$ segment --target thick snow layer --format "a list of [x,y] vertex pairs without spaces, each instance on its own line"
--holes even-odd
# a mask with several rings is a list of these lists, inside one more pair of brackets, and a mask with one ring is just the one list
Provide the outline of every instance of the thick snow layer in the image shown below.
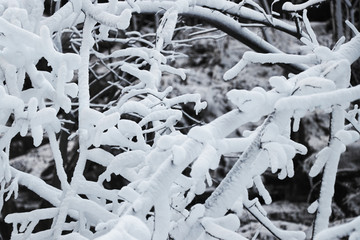
[[255,107],[260,106],[265,104],[265,99],[266,101],[265,95],[260,92],[256,91],[236,90],[232,90],[227,93],[227,95],[228,99],[240,109],[241,111],[246,112],[253,111]]
[[94,239],[97,240],[149,240],[151,239],[151,235],[149,230],[147,226],[139,219],[133,216],[123,216],[119,221],[114,228],[111,229],[111,231],[104,235]]

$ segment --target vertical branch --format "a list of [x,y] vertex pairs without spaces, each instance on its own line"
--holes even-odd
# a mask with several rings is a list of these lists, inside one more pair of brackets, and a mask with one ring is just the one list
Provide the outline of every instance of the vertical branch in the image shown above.
[[332,199],[334,195],[334,188],[335,184],[338,165],[340,158],[342,144],[335,136],[336,133],[344,128],[344,120],[345,118],[344,111],[341,106],[334,106],[333,109],[331,119],[331,138],[329,146],[332,148],[333,152],[330,157],[326,163],[323,174],[320,193],[319,202],[319,206],[317,210],[316,215],[313,234],[313,237],[320,232],[328,227],[331,210]]
[[[83,37],[82,44],[80,50],[81,64],[79,70],[78,86],[79,88],[79,127],[78,131],[79,137],[79,156],[77,164],[75,168],[73,176],[71,182],[71,187],[64,191],[61,204],[59,207],[59,213],[53,224],[52,229],[54,229],[53,237],[55,238],[60,236],[62,232],[62,227],[66,219],[68,211],[70,204],[69,200],[76,194],[76,190],[78,186],[79,182],[83,176],[83,173],[85,166],[87,158],[87,140],[88,136],[86,128],[86,110],[89,109],[89,102],[90,98],[89,89],[89,85],[88,81],[89,77],[89,72],[88,72],[90,56],[90,49],[92,48],[94,41],[92,37],[92,30],[96,22],[91,19],[88,15],[85,20],[83,31]],[[61,157],[60,150],[59,152]]]
[[69,185],[67,181],[67,176],[64,169],[63,163],[63,159],[60,152],[59,145],[56,139],[55,133],[49,129],[46,129],[46,130],[48,134],[49,140],[55,163],[56,168],[56,172],[61,184],[61,188],[64,190],[68,189],[69,187]]
[[[89,109],[90,94],[89,93],[89,70],[90,50],[93,46],[94,42],[92,35],[92,30],[96,22],[88,16],[87,16],[85,20],[83,31],[83,37],[82,44],[80,49],[81,65],[79,69],[79,77],[78,81],[79,93],[79,127],[78,131],[79,135],[79,156],[77,164],[75,168],[71,184],[76,185],[77,179],[81,178],[85,167],[87,156],[86,157],[87,147],[87,141],[88,135],[86,123],[86,110]],[[76,188],[76,186],[72,187]]]
[[54,219],[53,218],[53,223],[51,228],[53,231],[53,235],[52,235],[54,239],[58,239],[62,235],[63,227],[64,223],[65,223],[69,207],[70,201],[69,203],[69,199],[65,194],[73,191],[69,191],[67,192],[63,192],[61,203],[58,208],[58,213]]
[[[330,158],[326,162],[323,174],[319,199],[319,206],[317,210],[313,231],[313,238],[324,229],[327,229],[329,222],[329,218],[331,214],[331,205],[334,194],[334,187],[336,179],[336,175],[341,152],[342,153],[343,143],[335,136],[337,132],[344,129],[345,116],[343,107],[339,105],[334,105],[332,108],[330,141],[329,146],[332,151]],[[351,64],[358,59],[360,53],[358,45],[360,42],[360,35],[358,35],[346,44],[342,45],[338,51],[339,57],[348,60]],[[350,65],[347,70],[340,68],[338,72],[334,72],[335,76],[331,77],[335,82],[339,81],[337,85],[341,88],[345,88],[349,85],[350,77]]]

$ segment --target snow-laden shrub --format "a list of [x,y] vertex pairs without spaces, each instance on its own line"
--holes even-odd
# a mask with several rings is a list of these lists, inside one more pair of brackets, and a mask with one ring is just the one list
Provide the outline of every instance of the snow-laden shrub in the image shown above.
[[[268,169],[282,179],[294,176],[293,159],[296,154],[306,154],[306,147],[292,140],[289,134],[297,130],[302,116],[317,109],[331,114],[331,134],[328,146],[319,152],[309,175],[314,176],[324,171],[320,197],[308,209],[315,214],[314,239],[340,238],[347,235],[355,239],[359,234],[359,218],[345,224],[328,229],[336,172],[340,154],[346,150],[346,145],[358,140],[360,127],[357,107],[349,109],[351,102],[360,99],[360,86],[350,87],[350,66],[360,55],[360,34],[354,29],[356,36],[347,43],[342,39],[331,49],[319,45],[303,10],[303,25],[292,26],[267,14],[258,4],[252,1],[239,2],[190,0],[168,1],[121,1],[111,0],[107,3],[93,3],[89,0],[70,1],[48,17],[43,17],[44,0],[10,0],[0,2],[0,111],[1,149],[0,187],[1,201],[17,197],[19,185],[25,186],[51,204],[51,207],[7,215],[4,220],[13,226],[11,239],[246,239],[237,232],[240,225],[239,218],[245,209],[279,239],[305,239],[305,233],[300,231],[287,231],[276,227],[267,216],[257,198],[249,199],[248,188],[255,186],[266,204],[271,204],[271,196],[262,182],[262,174]],[[235,106],[233,110],[205,125],[192,127],[187,135],[178,131],[176,125],[183,115],[179,104],[192,103],[196,114],[207,106],[201,101],[200,95],[191,93],[170,98],[171,86],[165,88],[159,84],[164,72],[186,79],[186,71],[167,64],[178,56],[173,39],[179,16],[194,17],[204,20],[255,49],[269,54],[246,52],[238,64],[224,74],[225,81],[233,78],[250,62],[287,64],[297,75],[271,77],[269,81],[272,88],[267,91],[258,86],[250,91],[234,89],[228,92],[227,97]],[[31,135],[35,147],[42,143],[44,136],[49,140],[60,185],[56,188],[35,176],[16,169],[9,164],[10,143],[18,133],[22,136]],[[302,55],[287,55],[242,26],[234,17],[272,27],[300,38],[309,53]],[[64,166],[64,157],[59,147],[58,134],[67,121],[62,117],[67,113],[75,115],[76,129],[70,137],[78,140],[78,156],[70,177]],[[204,203],[193,204],[194,197],[201,194],[213,183],[209,172],[218,167],[221,156],[230,153],[238,154],[238,160]],[[162,13],[162,18],[154,33],[142,33],[138,31],[127,31],[135,14],[153,14]],[[108,89],[114,87],[120,91],[117,98],[103,98],[94,104],[94,99],[102,93],[89,97],[93,83],[88,83],[91,76],[95,78],[101,89],[102,81],[110,81]],[[241,138],[226,137],[243,125],[261,120],[262,123],[253,131],[244,132]],[[91,162],[104,169],[94,181],[85,178],[86,166]],[[74,53],[62,53],[61,34],[69,34]],[[107,182],[119,175],[129,183],[118,189],[105,187]],[[287,3],[283,9],[290,11],[301,11],[304,6]],[[35,230],[39,222],[48,219],[52,222],[48,229]],[[49,67],[47,71],[38,69],[38,61],[45,59]],[[96,75],[107,68],[112,77]],[[31,82],[31,87],[25,87],[24,82]]]

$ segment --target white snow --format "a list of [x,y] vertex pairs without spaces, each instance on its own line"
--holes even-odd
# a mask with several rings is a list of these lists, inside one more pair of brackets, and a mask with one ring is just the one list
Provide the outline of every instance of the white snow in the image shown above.
[[131,168],[135,168],[137,166],[145,160],[145,155],[144,151],[138,150],[132,150],[134,151],[121,153],[114,157],[108,165],[106,169],[99,177],[99,182],[102,183],[105,179],[109,180],[111,174],[121,175],[125,178],[131,181],[135,180],[137,177],[137,173],[136,175],[135,171],[131,171]]
[[181,146],[178,146],[176,145],[172,147],[173,158],[173,162],[175,165],[179,165],[185,161],[186,157],[187,154],[185,149]]
[[151,235],[149,230],[147,226],[139,219],[133,216],[127,215],[119,219],[119,221],[114,228],[111,229],[111,231],[104,235],[94,239],[97,240],[149,240],[151,239]]
[[316,156],[316,160],[309,173],[309,176],[314,177],[319,174],[322,169],[324,166],[330,155],[334,153],[331,152],[334,150],[330,149],[332,148],[326,147],[320,151]]
[[318,200],[316,200],[312,203],[311,203],[307,210],[309,213],[313,214],[317,211],[319,203]]
[[265,99],[266,99],[263,93],[256,91],[249,91],[251,92],[244,90],[232,90],[227,93],[227,95],[228,99],[240,109],[241,111],[246,112],[252,111],[257,107],[255,106],[260,106],[265,104]]
[[359,138],[359,133],[355,131],[351,131],[341,130],[335,134],[335,137],[339,139],[344,145],[348,145],[358,140]]
[[206,236],[207,232],[211,236],[216,238],[220,238],[226,240],[243,240],[247,239],[243,237],[239,234],[235,232],[234,231],[238,229],[240,225],[240,222],[237,216],[232,214],[230,214],[221,218],[215,219],[207,217],[203,218],[201,222],[201,223],[205,230],[206,231],[200,239],[209,239]]
[[128,186],[124,186],[119,190],[118,195],[120,197],[131,203],[135,201],[139,196],[139,195],[135,190]]

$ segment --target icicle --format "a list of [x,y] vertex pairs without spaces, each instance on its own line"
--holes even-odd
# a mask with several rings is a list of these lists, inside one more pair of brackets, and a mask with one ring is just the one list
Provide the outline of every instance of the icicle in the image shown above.
[[318,46],[319,46],[319,44],[316,38],[316,35],[313,30],[310,24],[310,22],[307,16],[307,9],[304,9],[303,14],[303,21],[305,25],[305,27],[307,31],[308,32],[312,42],[315,47]]
[[288,177],[291,178],[294,176],[294,167],[292,159],[288,159],[286,166],[287,174]]
[[331,149],[332,148],[326,147],[320,151],[316,156],[316,160],[309,173],[309,177],[313,177],[317,176],[325,165],[329,157],[329,156],[333,154],[333,150]]
[[223,79],[226,81],[230,80],[236,77],[245,67],[248,63],[249,62],[242,59],[237,63],[237,64],[230,69],[226,71],[224,75],[223,74]]
[[266,204],[270,204],[272,201],[271,197],[269,193],[266,189],[260,176],[258,175],[253,178],[254,182],[255,185],[258,190],[260,195],[264,200]]
[[300,124],[301,117],[295,117],[294,115],[293,128],[293,132],[298,132]]
[[169,43],[170,45],[173,35],[176,25],[178,17],[178,11],[174,8],[170,8],[170,9],[166,11],[162,19],[159,27],[157,30],[157,37],[158,37],[157,41],[162,41],[162,43],[158,43],[161,45],[161,48],[166,47]]
[[313,214],[317,211],[319,203],[318,200],[315,200],[314,202],[310,204],[310,205],[307,209],[307,211],[311,214]]

